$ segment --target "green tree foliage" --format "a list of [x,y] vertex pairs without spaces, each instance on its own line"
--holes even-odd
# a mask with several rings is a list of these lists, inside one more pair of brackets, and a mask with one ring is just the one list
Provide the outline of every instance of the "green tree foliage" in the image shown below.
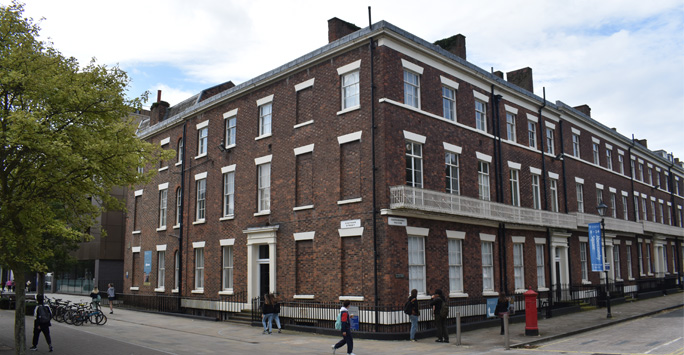
[[104,208],[122,208],[124,204],[108,194],[114,186],[128,186],[146,181],[150,177],[138,173],[136,167],[156,164],[160,159],[169,160],[173,152],[162,152],[158,146],[137,139],[131,113],[140,108],[142,97],[131,100],[126,98],[129,81],[127,74],[119,68],[99,65],[94,60],[82,68],[76,59],[65,57],[48,43],[38,40],[39,28],[32,19],[23,17],[23,4],[14,2],[7,6],[0,6],[0,264],[15,271],[17,286],[17,308],[15,322],[15,347],[17,355],[25,352],[24,298],[24,274],[28,271],[46,271],[46,264],[53,261],[62,248],[90,238],[85,232]]

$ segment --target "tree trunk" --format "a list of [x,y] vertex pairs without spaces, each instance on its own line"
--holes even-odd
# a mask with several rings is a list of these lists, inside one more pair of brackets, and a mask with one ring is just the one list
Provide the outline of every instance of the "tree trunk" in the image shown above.
[[45,273],[43,272],[39,272],[41,273],[38,273],[36,289],[36,294],[42,294],[44,295],[46,291],[45,288]]
[[26,278],[24,269],[14,269],[14,276],[16,301],[15,305],[15,329],[14,333],[15,341],[15,355],[24,355],[26,352],[26,334],[25,319],[26,315],[25,300],[25,280]]

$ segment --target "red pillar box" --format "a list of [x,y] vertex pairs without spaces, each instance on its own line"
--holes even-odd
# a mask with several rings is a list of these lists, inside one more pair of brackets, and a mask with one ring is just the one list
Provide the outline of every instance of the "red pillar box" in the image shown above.
[[525,301],[525,311],[526,319],[525,336],[538,336],[539,334],[538,326],[537,309],[537,299],[538,293],[530,289],[524,293]]

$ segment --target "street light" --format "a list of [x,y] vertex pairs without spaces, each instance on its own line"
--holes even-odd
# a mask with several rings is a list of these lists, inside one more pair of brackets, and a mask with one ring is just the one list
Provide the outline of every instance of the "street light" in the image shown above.
[[607,253],[606,244],[606,239],[604,233],[605,228],[605,224],[604,217],[608,207],[602,200],[597,207],[598,213],[602,217],[601,222],[601,237],[603,241],[604,256],[605,258],[604,263],[604,267],[606,283],[606,300],[607,314],[607,318],[612,318],[611,310],[609,282],[608,271],[605,267],[606,262],[608,257]]

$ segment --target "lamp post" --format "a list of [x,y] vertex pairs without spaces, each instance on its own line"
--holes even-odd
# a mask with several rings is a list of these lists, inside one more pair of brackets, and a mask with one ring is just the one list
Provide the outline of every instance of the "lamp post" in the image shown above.
[[606,283],[605,288],[606,286],[606,300],[607,314],[607,318],[612,318],[611,310],[610,293],[609,282],[608,271],[605,266],[608,257],[607,252],[606,245],[606,241],[604,233],[605,227],[605,222],[604,217],[608,207],[606,204],[601,201],[597,207],[598,212],[601,217],[601,237],[603,241],[604,258],[604,267]]

